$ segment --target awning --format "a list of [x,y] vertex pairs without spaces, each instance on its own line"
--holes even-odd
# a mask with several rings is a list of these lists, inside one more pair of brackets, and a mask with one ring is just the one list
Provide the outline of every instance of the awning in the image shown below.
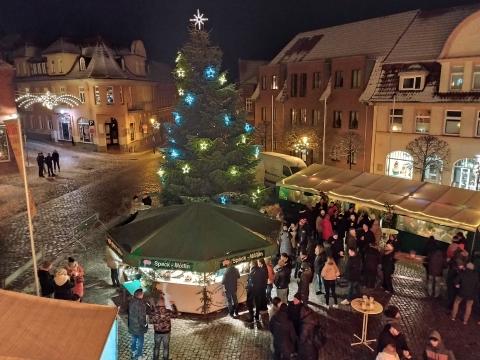
[[0,358],[51,360],[74,360],[101,359],[107,344],[107,339],[114,325],[117,313],[117,307],[81,303],[77,302],[44,298],[10,291],[0,290]]
[[133,266],[139,266],[168,269],[176,269],[203,272],[213,272],[219,269],[223,260],[229,258],[252,260],[261,257],[273,255],[276,251],[276,238],[280,229],[280,222],[269,218],[257,211],[244,206],[222,206],[214,204],[200,203],[194,203],[185,205],[176,205],[139,212],[138,216],[130,223],[117,227],[110,231],[107,242],[125,261]]
[[[277,186],[287,189],[317,194],[324,193],[333,199],[358,203],[365,206],[385,211],[385,204],[393,205],[395,213],[439,224],[471,231],[475,231],[480,226],[480,192],[423,182],[404,179],[382,175],[378,175],[333,167],[314,164],[301,171],[278,182]],[[296,199],[300,199],[297,193]]]

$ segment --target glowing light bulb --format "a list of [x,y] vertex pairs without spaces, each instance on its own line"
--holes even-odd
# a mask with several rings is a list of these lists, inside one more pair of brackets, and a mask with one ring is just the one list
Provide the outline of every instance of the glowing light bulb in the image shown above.
[[183,96],[185,92],[184,93],[184,89],[180,88],[179,87],[178,92],[179,96]]
[[216,74],[216,69],[212,66],[208,66],[204,71],[204,75],[206,79],[211,80],[215,78]]
[[218,80],[220,84],[220,85],[224,85],[227,81],[226,75],[224,74],[222,74],[219,78]]
[[208,143],[205,141],[203,141],[199,143],[200,150],[205,151],[203,150],[207,150],[208,146]]
[[183,174],[187,174],[189,173],[191,169],[189,165],[187,164],[185,164],[182,168],[182,170]]
[[257,160],[260,154],[260,148],[257,146],[256,146],[254,151],[254,155]]
[[246,139],[247,139],[245,134],[242,134],[241,137],[241,143],[245,144],[246,143]]
[[182,56],[183,55],[179,52],[178,51],[176,58],[175,57],[175,62],[177,63],[181,60]]
[[184,101],[185,101],[186,104],[190,106],[194,103],[195,99],[194,95],[190,93],[188,93],[185,97]]
[[226,205],[228,202],[228,197],[226,195],[222,195],[219,197],[219,201],[222,205]]
[[251,125],[252,124],[246,123],[244,127],[245,132],[250,133],[252,130],[253,132],[253,126]]
[[232,166],[229,172],[230,172],[231,175],[234,176],[238,175],[238,169],[234,166]]
[[231,124],[231,120],[229,116],[226,113],[224,116],[224,123],[227,127],[228,126]]
[[180,78],[184,78],[185,76],[185,70],[182,68],[178,68],[176,71],[178,77]]

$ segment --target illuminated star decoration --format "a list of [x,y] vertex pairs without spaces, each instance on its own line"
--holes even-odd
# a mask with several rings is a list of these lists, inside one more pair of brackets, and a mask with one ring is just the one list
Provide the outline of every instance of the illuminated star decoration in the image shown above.
[[184,94],[184,90],[181,88],[178,89],[178,94],[179,96],[183,96]]
[[181,121],[181,115],[177,112],[173,112],[172,115],[173,113],[175,123],[178,125],[180,125]]
[[256,146],[254,151],[254,155],[257,160],[260,154],[260,147],[258,146]]
[[227,81],[226,76],[225,74],[222,74],[219,78],[218,80],[220,84],[220,85],[224,85]]
[[234,176],[238,175],[238,168],[237,170],[236,166],[232,166],[230,169],[230,171],[229,171],[232,176]]
[[250,133],[252,130],[253,132],[253,126],[251,125],[252,124],[246,123],[244,127],[245,132]]
[[176,73],[179,78],[184,78],[185,76],[185,70],[181,68],[180,68],[176,70]]
[[72,108],[81,104],[81,100],[75,96],[68,94],[57,95],[50,93],[48,90],[46,93],[38,95],[34,94],[27,93],[16,98],[15,101],[17,102],[18,106],[27,109],[33,105],[37,103],[50,110],[59,105],[62,104],[66,105]]
[[192,16],[194,17],[188,20],[193,23],[196,29],[197,27],[199,31],[200,30],[201,30],[203,26],[204,26],[206,21],[208,21],[208,18],[204,17],[204,16],[203,12],[201,15],[199,9],[197,9],[197,13]]
[[228,202],[228,196],[224,195],[222,195],[219,197],[219,201],[222,205],[226,205]]
[[177,64],[180,60],[182,56],[183,55],[179,52],[178,51],[175,61]]
[[170,153],[171,157],[173,158],[177,158],[179,155],[178,151],[174,149],[172,149]]
[[203,141],[199,143],[200,150],[205,151],[203,150],[207,150],[208,146],[208,143],[205,141]]
[[190,106],[194,103],[195,99],[194,95],[190,93],[187,93],[184,100],[186,104]]
[[216,74],[216,70],[213,66],[209,66],[205,69],[204,73],[205,77],[207,80],[211,80],[215,78]]
[[182,168],[182,170],[183,174],[187,174],[189,173],[191,169],[189,165],[187,164],[185,164]]
[[165,170],[162,168],[160,168],[157,173],[160,177],[163,177],[165,173]]
[[224,123],[227,127],[228,126],[231,124],[231,120],[229,116],[226,113],[224,116]]

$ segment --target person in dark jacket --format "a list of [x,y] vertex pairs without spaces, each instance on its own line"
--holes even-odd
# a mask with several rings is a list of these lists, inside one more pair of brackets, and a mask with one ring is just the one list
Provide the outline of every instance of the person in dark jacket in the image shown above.
[[59,160],[60,157],[58,152],[55,148],[52,153],[52,157],[53,165],[55,171],[60,171],[60,167]]
[[285,305],[288,301],[288,293],[291,273],[291,269],[289,260],[289,256],[285,253],[282,253],[277,265],[275,266],[274,271],[275,272],[274,279],[274,283],[276,290],[277,298],[278,296]]
[[301,272],[300,279],[298,284],[298,288],[300,293],[302,302],[305,304],[308,304],[310,283],[312,282],[313,278],[313,273],[310,265],[308,262],[304,261],[301,265]]
[[404,335],[400,332],[400,328],[398,324],[394,323],[390,323],[385,325],[377,340],[377,354],[382,351],[389,344],[395,344],[397,352],[400,358],[405,359],[411,359],[412,357]]
[[349,284],[349,288],[347,298],[340,303],[343,305],[349,305],[352,300],[360,295],[360,284],[361,276],[362,262],[360,257],[355,250],[349,248],[349,256],[347,261],[346,268],[345,276]]
[[249,322],[253,322],[253,320],[259,321],[260,312],[266,310],[266,291],[268,276],[266,268],[260,268],[255,260],[251,264],[251,268],[247,282],[247,305],[250,317],[249,318]]
[[452,351],[451,351],[446,348],[438,331],[432,331],[429,337],[429,341],[425,349],[423,356],[423,360],[456,360],[456,359]]
[[38,270],[38,275],[41,291],[41,296],[46,297],[51,297],[55,290],[55,286],[54,279],[53,275],[51,274],[52,264],[50,261],[44,261],[41,265]]
[[288,316],[287,309],[287,305],[281,301],[279,297],[272,298],[272,303],[276,310],[275,314],[271,318],[269,322],[269,328],[273,336],[274,360],[290,360],[293,354],[295,354],[295,350],[297,342],[297,336],[293,325]]
[[51,177],[55,176],[53,169],[53,161],[52,157],[50,153],[48,153],[46,158],[45,159],[45,163],[47,166],[48,176]]
[[471,314],[472,308],[474,301],[478,298],[479,292],[479,274],[475,271],[475,267],[473,263],[468,263],[465,270],[460,274],[455,282],[456,286],[458,289],[458,294],[454,301],[452,313],[452,320],[454,321],[458,312],[459,306],[464,299],[466,302],[466,307],[464,315],[463,324],[466,325],[468,321]]
[[365,255],[364,270],[363,268],[365,279],[365,284],[367,288],[375,288],[377,276],[378,267],[381,260],[381,256],[378,250],[373,244],[369,244],[365,251]]
[[300,311],[300,332],[298,344],[298,358],[304,360],[318,360],[321,345],[319,339],[321,336],[321,320],[319,314],[314,311],[309,307],[307,305],[303,304]]
[[37,160],[38,169],[39,173],[39,177],[44,177],[44,170],[45,162],[45,158],[42,152],[39,152],[37,155],[36,162]]
[[363,222],[361,226],[362,226],[362,228],[358,233],[357,245],[359,250],[359,253],[362,259],[363,260],[364,260],[365,252],[369,245],[370,244],[374,244],[376,243],[375,236],[371,230],[369,228],[369,222]]
[[384,290],[388,292],[393,293],[393,286],[392,277],[395,270],[394,248],[391,243],[387,242],[385,246],[384,253],[382,257],[383,286]]
[[314,262],[314,271],[315,281],[316,291],[316,295],[318,295],[322,294],[322,282],[323,284],[321,273],[327,259],[327,256],[323,246],[321,245],[317,245],[315,249],[315,254],[316,256]]
[[434,236],[429,236],[429,237],[425,245],[424,251],[425,257],[423,265],[425,267],[427,284],[428,284],[429,280],[429,276],[428,265],[430,257],[437,248],[436,240],[435,240]]
[[293,296],[293,300],[290,302],[288,302],[287,309],[288,316],[294,327],[297,335],[298,337],[300,334],[300,311],[303,305],[301,295],[300,293],[297,293]]
[[[446,260],[444,253],[440,248],[437,248],[431,252],[428,259],[428,267],[427,272],[429,276],[427,278],[427,292],[429,292],[429,295],[433,297],[438,297],[437,291],[436,287],[437,281],[440,281],[443,271]],[[431,280],[431,292],[429,290]]]
[[131,335],[131,347],[132,355],[133,359],[138,360],[141,356],[143,359],[143,352],[144,336],[148,329],[147,320],[146,321],[147,312],[146,314],[147,306],[145,300],[143,299],[144,295],[143,290],[140,288],[135,291],[132,299],[130,300],[128,310],[128,330]]
[[357,236],[355,227],[351,227],[348,229],[348,233],[346,234],[345,243],[347,251],[349,250],[347,249],[353,249],[356,251],[358,250],[357,241]]
[[224,286],[228,309],[231,317],[238,316],[238,310],[237,287],[237,283],[240,276],[238,269],[234,266],[232,264],[230,260],[225,260],[224,264],[227,268],[223,276],[222,285]]
[[78,297],[76,298],[73,293],[73,289],[75,285],[73,280],[69,277],[65,268],[60,268],[56,270],[54,280],[54,299],[69,300],[73,301],[78,299]]
[[159,360],[160,354],[160,349],[163,342],[163,360],[169,360],[169,347],[171,328],[171,319],[176,317],[178,313],[176,306],[173,301],[170,301],[172,309],[167,309],[165,305],[165,301],[164,297],[160,297],[156,300],[150,317],[150,321],[153,325],[154,329],[154,341],[153,360]]
[[344,255],[344,250],[343,241],[339,238],[338,234],[335,230],[333,234],[329,239],[330,247],[330,253],[337,265],[338,266],[341,259]]

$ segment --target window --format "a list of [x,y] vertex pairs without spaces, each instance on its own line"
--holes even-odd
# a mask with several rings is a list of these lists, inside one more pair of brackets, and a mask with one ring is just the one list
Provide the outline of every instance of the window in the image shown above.
[[395,132],[401,132],[403,129],[403,109],[391,109],[389,119],[390,117],[390,131]]
[[415,131],[418,133],[429,133],[430,125],[430,110],[417,110],[416,114],[415,115]]
[[23,73],[25,76],[28,75],[27,70],[27,66],[26,62],[22,62],[22,65]]
[[298,82],[298,75],[296,74],[291,74],[291,97],[297,97],[298,89],[297,80]]
[[35,75],[37,74],[37,70],[35,64],[30,64],[31,72],[34,76]]
[[63,86],[61,86],[60,89],[60,94],[66,94],[66,88]]
[[446,111],[445,120],[445,134],[455,135],[459,135],[460,133],[460,127],[461,123],[462,111]]
[[299,111],[296,109],[292,108],[290,114],[291,121],[291,125],[293,126],[297,124],[298,124],[299,118]]
[[299,95],[300,97],[304,97],[306,96],[307,84],[307,74],[305,73],[301,73],[300,76],[300,84]]
[[60,59],[58,59],[58,71],[59,73],[63,73],[63,61],[60,57]]
[[300,111],[301,123],[305,125],[307,124],[307,110],[306,108],[302,108]]
[[334,84],[335,88],[339,88],[343,87],[343,71],[336,71],[335,74],[335,82]]
[[278,89],[278,79],[277,75],[272,75],[271,84],[271,89],[276,90]]
[[480,112],[479,110],[477,114],[476,135],[478,137],[480,137]]
[[79,87],[79,98],[81,102],[81,103],[85,103],[85,91],[84,87]]
[[267,89],[267,78],[264,74],[261,78],[261,89],[263,90]]
[[315,126],[319,125],[320,121],[320,111],[321,110],[316,109],[312,110],[312,120],[311,125],[313,126]]
[[135,125],[134,123],[130,123],[130,141],[134,141],[135,139]]
[[462,90],[463,82],[464,70],[463,66],[453,66],[451,70],[450,85],[450,89],[453,90]]
[[41,65],[42,69],[42,73],[44,74],[47,74],[47,65],[44,61]]
[[342,122],[342,112],[340,111],[334,111],[333,114],[333,128],[341,128]]
[[267,109],[266,107],[262,107],[261,110],[261,120],[263,121],[267,121]]
[[246,112],[250,112],[249,113],[253,111],[253,100],[250,98],[246,98],[245,108]]
[[413,173],[413,159],[411,155],[407,152],[403,151],[394,151],[387,155],[386,164],[386,175],[396,177],[407,179],[412,179]]
[[357,111],[350,111],[349,124],[349,129],[358,129],[358,124],[359,112]]
[[441,177],[443,169],[443,161],[438,158],[437,156],[428,159],[428,161],[429,165],[426,166],[425,173],[424,181],[441,184]]
[[351,88],[360,88],[361,86],[361,70],[359,69],[353,69],[351,75]]
[[0,162],[5,161],[9,161],[10,157],[9,153],[9,149],[7,135],[5,126],[1,125],[0,126]]
[[320,88],[321,86],[321,73],[319,72],[315,72],[313,73],[312,84],[312,88],[315,89]]
[[347,164],[351,164],[353,165],[357,164],[357,153],[356,151],[352,151],[347,157]]
[[339,158],[338,149],[338,145],[333,145],[330,152],[330,159],[333,161],[337,161],[341,160]]
[[400,90],[418,90],[422,89],[423,77],[424,76],[402,76],[400,79]]
[[85,71],[86,69],[85,58],[81,57],[79,61],[79,70],[81,71]]
[[55,62],[53,59],[51,62],[51,73],[54,74],[55,74]]
[[120,103],[123,104],[124,104],[123,88],[121,85],[119,88],[119,93]]
[[479,179],[480,173],[477,171],[478,167],[478,161],[474,158],[465,158],[459,160],[455,162],[453,167],[452,186],[460,188],[478,191],[479,189]]
[[473,69],[472,89],[473,90],[480,90],[480,65],[475,65]]
[[107,105],[115,104],[114,103],[114,99],[113,86],[107,86],[106,91],[106,101]]
[[94,90],[95,104],[97,105],[101,104],[101,99],[99,86],[94,86]]

